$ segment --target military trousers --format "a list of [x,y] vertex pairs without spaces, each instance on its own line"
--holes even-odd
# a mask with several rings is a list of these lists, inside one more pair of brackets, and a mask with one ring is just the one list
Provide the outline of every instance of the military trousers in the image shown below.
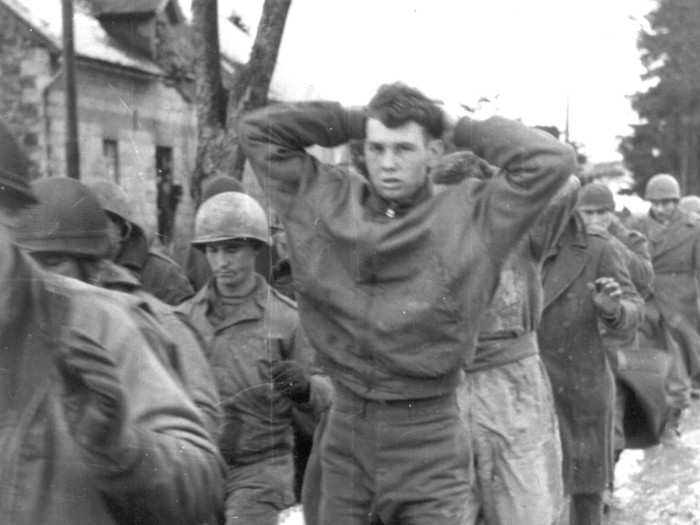
[[380,522],[386,525],[461,525],[469,480],[467,442],[460,420],[455,393],[427,399],[381,402],[361,398],[336,384],[336,398],[328,414],[327,426],[320,441],[321,479],[320,523],[338,525],[363,525]]

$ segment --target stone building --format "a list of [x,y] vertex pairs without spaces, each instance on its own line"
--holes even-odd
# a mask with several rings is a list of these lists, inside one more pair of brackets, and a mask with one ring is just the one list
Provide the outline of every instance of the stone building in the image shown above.
[[[192,170],[196,151],[196,116],[186,79],[162,68],[159,55],[167,51],[163,44],[166,36],[183,25],[184,18],[176,0],[157,0],[123,1],[93,0],[89,2],[77,2],[74,20],[81,180],[108,179],[121,185],[130,197],[137,217],[151,235],[159,231],[167,240],[172,232],[157,217],[175,209],[177,228],[189,231],[191,212],[189,203],[188,176]],[[20,139],[32,162],[35,176],[65,176],[65,111],[63,72],[61,62],[61,2],[54,0],[0,0],[0,113]]]

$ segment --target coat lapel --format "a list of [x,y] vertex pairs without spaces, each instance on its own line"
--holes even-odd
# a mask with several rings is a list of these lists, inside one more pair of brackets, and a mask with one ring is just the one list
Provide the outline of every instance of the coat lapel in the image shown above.
[[681,218],[678,223],[674,224],[655,235],[652,241],[653,258],[656,258],[665,253],[681,245],[691,238],[698,235],[698,230],[691,221]]
[[562,236],[556,250],[545,259],[543,273],[544,304],[543,309],[545,309],[557,299],[577,278],[583,271],[590,256],[586,250],[586,238],[577,220],[573,218],[570,222],[567,230]]

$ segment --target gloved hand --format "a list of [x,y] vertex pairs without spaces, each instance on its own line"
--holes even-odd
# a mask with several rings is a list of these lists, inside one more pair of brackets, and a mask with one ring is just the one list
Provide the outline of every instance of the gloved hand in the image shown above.
[[596,307],[601,313],[604,318],[609,319],[617,319],[621,308],[621,301],[622,291],[620,286],[614,278],[608,277],[597,278],[594,283],[588,283],[588,288],[593,292],[593,301]]
[[119,445],[124,436],[126,416],[125,397],[114,360],[106,348],[86,334],[72,329],[58,354],[59,366],[63,371],[67,382],[67,390],[64,402],[70,431],[80,445],[92,451],[105,452]]
[[468,178],[476,178],[480,180],[490,179],[497,173],[497,169],[470,151],[464,150],[460,150],[443,156],[431,170],[431,176],[434,183],[445,185],[457,184]]
[[277,361],[272,363],[270,369],[275,390],[297,403],[304,403],[309,401],[310,391],[310,384],[308,372],[298,363],[292,360]]

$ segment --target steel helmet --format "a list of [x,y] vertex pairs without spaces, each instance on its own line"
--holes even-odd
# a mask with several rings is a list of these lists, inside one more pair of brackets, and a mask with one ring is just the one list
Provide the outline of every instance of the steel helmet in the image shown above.
[[602,208],[614,210],[615,204],[613,195],[610,189],[605,185],[598,183],[593,183],[583,186],[579,191],[578,200],[577,205],[581,207]]
[[688,195],[681,198],[679,202],[681,209],[687,212],[691,213],[700,214],[700,197],[695,195]]
[[200,246],[211,243],[237,239],[252,239],[270,245],[268,223],[265,212],[259,203],[252,197],[246,194],[238,192],[224,192],[212,197],[203,203],[196,214],[194,238],[191,242],[193,246]]
[[650,200],[680,199],[680,188],[677,180],[672,176],[668,174],[657,174],[650,178],[646,186],[645,199]]
[[55,252],[79,257],[102,258],[107,257],[111,247],[107,219],[95,195],[85,186],[76,180],[62,177],[40,179],[31,184],[39,203],[22,211],[19,216],[15,237],[17,244],[30,252]]
[[120,186],[113,182],[106,180],[91,181],[87,183],[87,187],[96,195],[103,210],[119,217],[123,220],[141,228],[140,224],[136,220],[127,195],[125,191]]
[[28,164],[17,143],[4,122],[0,120],[0,201],[6,205],[15,208],[20,208],[37,201],[33,194],[29,182]]

